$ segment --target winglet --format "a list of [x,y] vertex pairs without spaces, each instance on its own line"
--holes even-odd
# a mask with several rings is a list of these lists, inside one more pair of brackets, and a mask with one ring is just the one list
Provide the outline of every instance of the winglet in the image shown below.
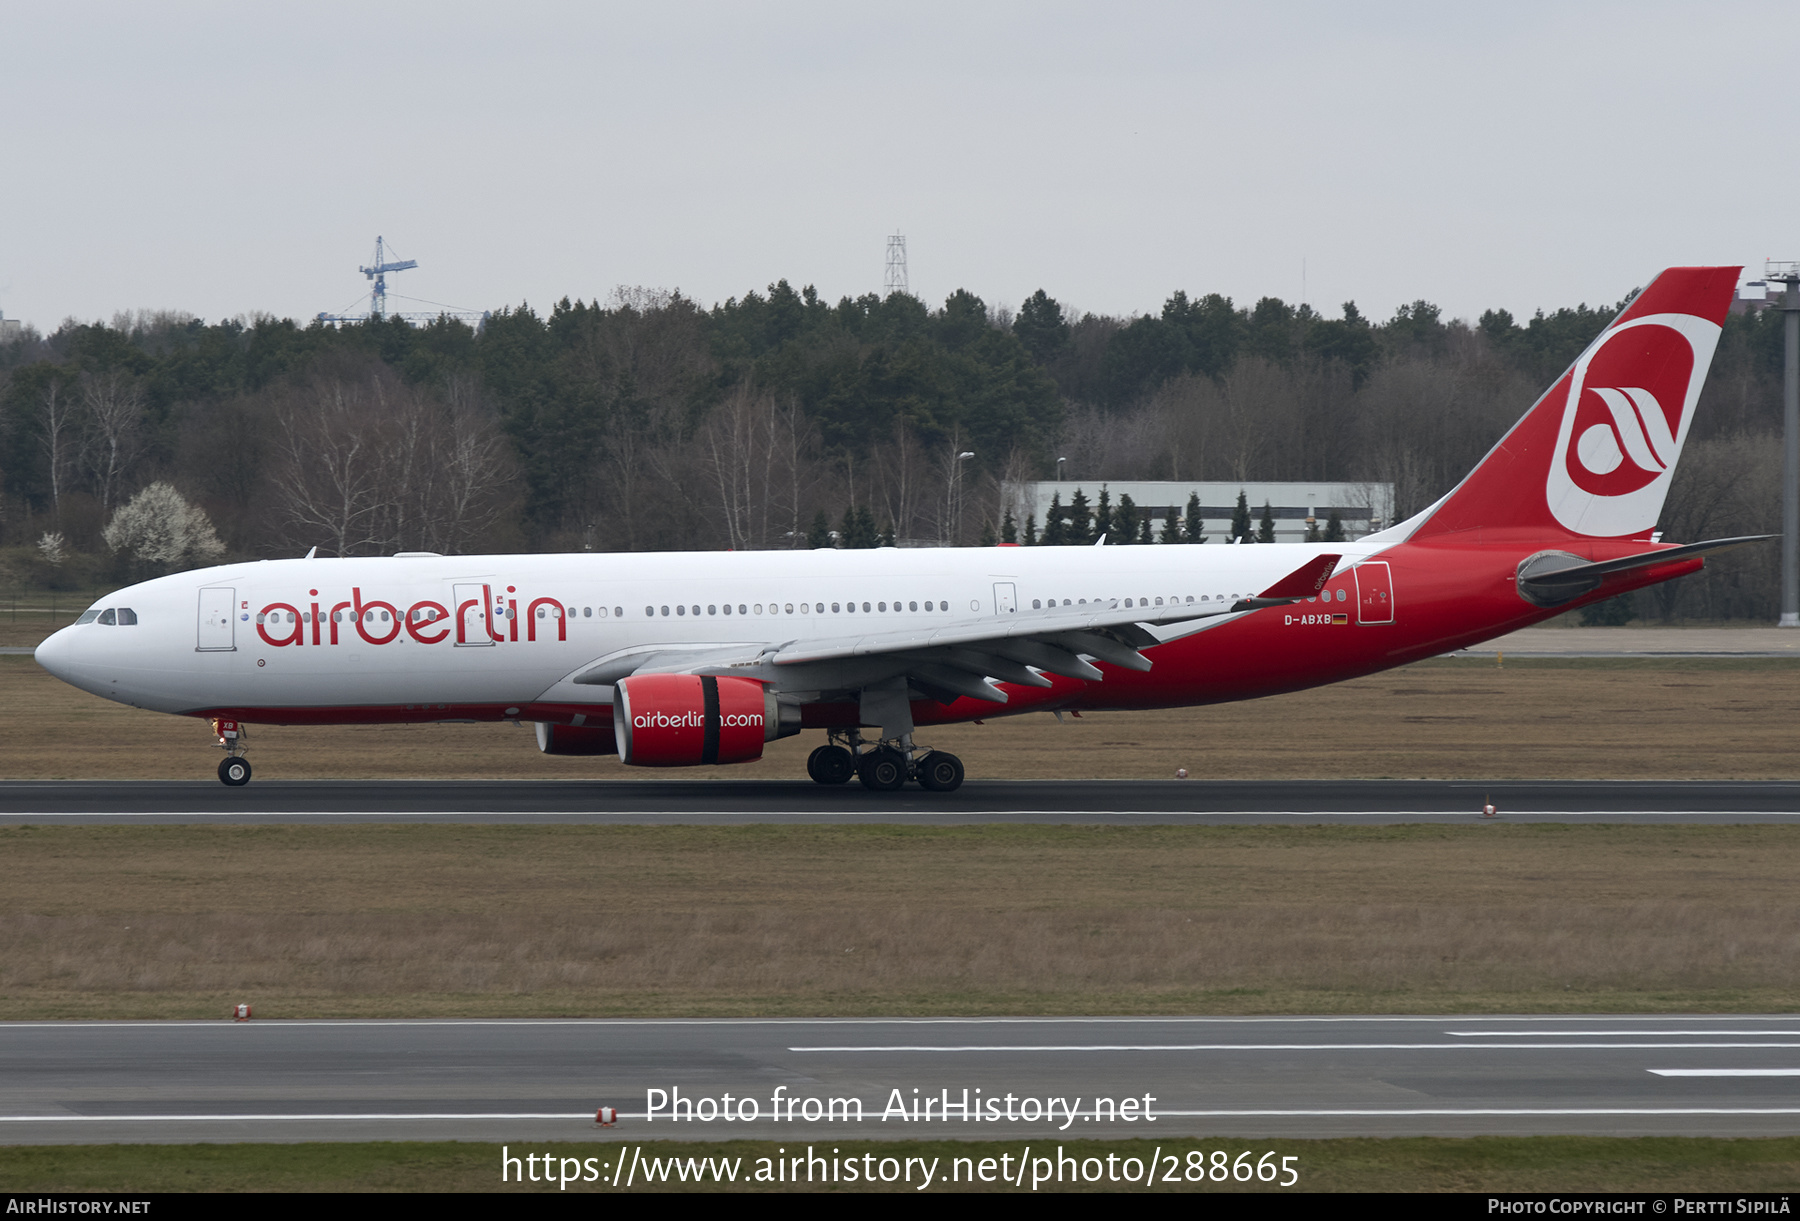
[[1316,557],[1283,578],[1257,596],[1258,600],[1265,599],[1298,599],[1316,595],[1331,577],[1342,556],[1335,554],[1324,554]]

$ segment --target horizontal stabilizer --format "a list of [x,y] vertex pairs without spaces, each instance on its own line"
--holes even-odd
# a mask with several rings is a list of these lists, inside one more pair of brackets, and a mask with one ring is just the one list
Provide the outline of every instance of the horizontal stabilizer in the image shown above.
[[1591,562],[1564,552],[1541,553],[1522,562],[1516,572],[1520,596],[1535,605],[1549,608],[1570,601],[1600,586],[1606,575],[1670,563],[1772,539],[1779,535],[1734,537],[1672,547],[1611,560]]

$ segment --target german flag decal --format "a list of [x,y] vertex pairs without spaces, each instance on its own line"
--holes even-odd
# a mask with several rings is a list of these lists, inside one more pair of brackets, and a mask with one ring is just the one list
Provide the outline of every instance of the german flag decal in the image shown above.
[[1333,625],[1347,625],[1348,621],[1348,617],[1347,613],[1337,613],[1332,615],[1331,620]]

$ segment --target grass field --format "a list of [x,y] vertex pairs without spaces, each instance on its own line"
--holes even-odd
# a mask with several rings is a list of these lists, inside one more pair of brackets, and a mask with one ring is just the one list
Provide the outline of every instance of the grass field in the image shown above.
[[[1045,713],[921,731],[920,741],[959,753],[972,778],[1168,778],[1184,766],[1194,778],[1349,778],[1353,777],[1783,779],[1800,776],[1800,659],[1640,659],[1435,660],[1316,690],[1237,704],[1167,711],[1091,713],[1059,723]],[[805,755],[823,737],[816,731],[772,744],[761,762],[726,768],[693,768],[674,773],[625,768],[614,759],[541,756],[529,729],[505,725],[399,725],[334,727],[253,726],[250,756],[260,778],[789,778],[803,777]],[[203,722],[124,707],[68,687],[21,655],[0,657],[0,778],[209,779],[220,757]]]
[[0,1018],[220,1017],[247,1001],[261,1018],[345,1016],[734,1015],[1792,1011],[1800,999],[1800,837],[1789,827],[1493,825],[1461,827],[660,827],[387,825],[0,828],[8,894],[0,919]]
[[[1011,1155],[1013,1167],[1029,1143],[1033,1158],[1118,1159],[1139,1158],[1138,1174],[1155,1153],[1175,1154],[1184,1173],[1188,1152],[1198,1150],[1210,1168],[1212,1152],[1292,1155],[1299,1178],[1292,1191],[1531,1192],[1783,1192],[1800,1183],[1800,1138],[1755,1139],[1531,1137],[1316,1140],[1212,1138],[1148,1141],[823,1142],[818,1152],[936,1161],[936,1190],[1012,1191],[1008,1185],[941,1181],[953,1174],[972,1177],[979,1159]],[[476,1143],[437,1142],[360,1144],[0,1147],[0,1185],[13,1192],[346,1191],[377,1192],[562,1192],[558,1183],[500,1183],[501,1146]],[[888,1185],[754,1184],[757,1161],[804,1152],[790,1142],[645,1142],[640,1158],[736,1160],[740,1190],[917,1192],[922,1176]],[[1041,1191],[1151,1191],[1208,1193],[1279,1190],[1266,1183],[1211,1182],[1042,1184]],[[609,1136],[606,1142],[509,1145],[510,1155],[534,1154],[573,1159],[595,1158],[600,1174],[621,1156],[621,1137]],[[634,1191],[732,1190],[710,1183],[645,1184],[640,1177]],[[567,1191],[619,1191],[608,1184],[575,1182]]]
[[[682,828],[377,826],[0,828],[7,879],[0,911],[0,1018],[224,1017],[235,1002],[254,1002],[258,1017],[1005,1013],[1544,1012],[1793,1011],[1800,1000],[1800,839],[1791,828],[1507,826],[1474,822],[1466,827],[1325,828],[823,827]],[[1223,777],[1794,777],[1800,664],[1777,660],[1433,661],[1318,691],[1202,710],[1007,719],[931,732],[978,776]],[[1182,1146],[1297,1153],[1305,1190],[1780,1191],[1800,1181],[1800,1140],[1547,1138],[1198,1142]],[[499,1190],[497,1147],[451,1143],[0,1148],[0,1186],[12,1191]],[[208,778],[217,758],[200,723],[120,707],[65,687],[22,657],[0,658],[0,777]],[[258,777],[633,777],[613,760],[544,758],[528,732],[500,725],[257,729]],[[798,777],[810,736],[774,745],[764,763],[681,775]],[[997,1156],[1023,1143],[883,1145],[883,1156]],[[762,1144],[647,1147],[654,1156],[767,1156]],[[1072,1142],[1072,1155],[1145,1155],[1127,1143]],[[597,1147],[531,1146],[585,1158]]]

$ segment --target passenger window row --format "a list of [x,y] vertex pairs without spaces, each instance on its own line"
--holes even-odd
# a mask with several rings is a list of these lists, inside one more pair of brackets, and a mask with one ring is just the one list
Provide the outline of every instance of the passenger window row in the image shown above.
[[[1076,599],[1064,598],[1059,603],[1056,598],[1046,600],[1034,599],[1032,603],[1033,609],[1055,608],[1059,606],[1086,605],[1089,600],[1085,598]],[[1121,604],[1126,608],[1165,606],[1165,597],[1140,597],[1136,598],[1126,597]],[[1203,595],[1197,597],[1188,594],[1185,599],[1185,604],[1212,601],[1211,596]],[[1184,600],[1182,596],[1171,595],[1166,598],[1166,605],[1183,605]],[[1095,598],[1095,604],[1110,604],[1111,600]],[[1221,593],[1216,599],[1223,602],[1227,597]],[[1239,596],[1234,594],[1230,596],[1234,600]]]
[[[1241,596],[1236,593],[1227,594],[1221,593],[1216,595],[1184,596],[1172,596],[1155,598],[1143,597],[1123,599],[1122,605],[1126,608],[1218,602],[1237,602]],[[1062,598],[1060,604],[1056,598],[1046,600],[1034,599],[1032,603],[1033,609],[1044,609],[1088,604],[1088,599]],[[1304,600],[1310,603],[1322,600],[1328,602],[1333,600],[1334,591],[1327,590],[1317,597],[1308,597]],[[1340,602],[1347,601],[1346,589],[1340,588],[1335,591],[1335,600]],[[1096,598],[1095,603],[1103,603],[1108,600]]]
[[[874,603],[864,602],[831,602],[828,611],[826,603],[767,603],[766,614],[773,615],[862,613],[889,613],[889,603],[883,601]],[[675,616],[732,615],[735,608],[730,604],[709,604],[704,607],[696,605],[660,606],[661,617]],[[736,604],[735,613],[740,616],[765,614],[765,604]],[[892,605],[892,612],[920,612],[921,604],[916,601],[903,602],[895,601]],[[926,600],[922,609],[927,612],[944,612],[949,610],[949,602]],[[646,605],[646,616],[655,617],[659,612],[659,608]]]

